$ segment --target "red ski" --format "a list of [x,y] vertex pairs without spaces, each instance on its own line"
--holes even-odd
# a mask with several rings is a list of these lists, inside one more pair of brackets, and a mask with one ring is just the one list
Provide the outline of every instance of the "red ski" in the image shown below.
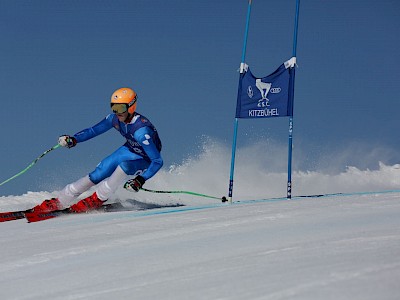
[[122,204],[118,203],[113,203],[109,204],[104,204],[100,207],[91,209],[87,211],[82,211],[78,212],[74,211],[69,208],[64,209],[45,212],[41,211],[36,212],[32,210],[25,211],[24,214],[25,217],[29,223],[47,220],[64,215],[69,214],[78,214],[96,212],[114,212],[119,211],[130,210],[125,208],[124,208]]
[[33,210],[29,210],[24,213],[24,217],[26,218],[29,223],[41,221],[49,219],[54,218],[63,214],[72,213],[69,209],[68,207],[67,209],[59,210],[44,212],[42,211],[36,212]]
[[[4,212],[0,213],[0,222],[12,221],[26,218],[28,222],[36,222],[45,220],[57,217],[61,215],[68,214],[73,214],[78,213],[72,211],[68,208],[65,209],[46,212],[35,212],[31,209],[22,211],[18,211]],[[127,210],[119,203],[112,203],[110,204],[105,204],[98,208],[90,211],[109,212]],[[80,212],[83,213],[85,212]]]

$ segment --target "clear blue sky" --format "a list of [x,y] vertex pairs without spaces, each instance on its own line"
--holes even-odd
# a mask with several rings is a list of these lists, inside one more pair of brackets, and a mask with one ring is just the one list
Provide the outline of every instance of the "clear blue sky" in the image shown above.
[[[248,0],[193,1],[163,0],[114,1],[2,0],[0,4],[0,89],[2,104],[0,119],[1,147],[0,166],[0,181],[7,179],[24,168],[45,150],[55,145],[59,135],[75,133],[98,122],[109,113],[109,98],[114,89],[130,85],[139,94],[138,111],[150,118],[157,127],[163,140],[165,165],[177,163],[198,152],[204,136],[212,137],[231,147],[237,88]],[[305,169],[319,168],[313,164],[314,157],[327,156],[347,148],[355,149],[354,154],[346,163],[373,168],[378,163],[367,158],[376,151],[384,163],[400,163],[400,143],[398,135],[400,99],[399,70],[397,60],[400,44],[400,2],[396,0],[335,0],[303,0],[300,7],[294,116],[294,159],[297,149],[310,155],[300,166]],[[269,74],[292,55],[295,0],[253,0],[246,59],[255,75],[261,77]],[[91,171],[99,161],[124,142],[114,130],[103,135],[72,150],[60,149],[48,155],[27,173],[0,188],[0,195],[21,194],[27,191],[53,190]],[[287,143],[287,118],[262,120],[241,120],[239,124],[238,148],[262,139],[272,139],[280,143]]]

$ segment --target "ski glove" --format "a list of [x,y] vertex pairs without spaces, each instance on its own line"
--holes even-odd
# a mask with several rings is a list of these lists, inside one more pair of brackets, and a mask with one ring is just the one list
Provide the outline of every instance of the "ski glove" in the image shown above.
[[141,176],[140,175],[132,179],[128,180],[124,185],[124,188],[128,190],[138,192],[145,182],[145,179]]
[[75,137],[67,135],[61,135],[58,140],[58,144],[63,147],[71,148],[75,146],[77,143],[77,141]]

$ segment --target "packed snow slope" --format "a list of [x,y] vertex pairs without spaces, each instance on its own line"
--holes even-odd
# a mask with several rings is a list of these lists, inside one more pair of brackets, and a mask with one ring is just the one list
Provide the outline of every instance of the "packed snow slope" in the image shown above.
[[398,283],[400,276],[400,193],[385,193],[353,196],[338,196],[237,202],[231,205],[213,204],[175,208],[165,208],[141,211],[71,215],[41,222],[29,224],[24,220],[1,223],[0,274],[0,299],[210,299],[391,299],[400,299],[400,287]]
[[[400,299],[400,180],[400,166],[380,163],[376,169],[348,167],[338,173],[326,170],[298,171],[293,172],[294,195],[322,195],[326,196],[282,198],[286,193],[286,174],[276,156],[265,155],[265,146],[244,151],[257,155],[245,156],[239,152],[236,169],[233,204],[223,204],[217,200],[180,194],[155,194],[143,192],[135,193],[119,190],[110,201],[119,201],[133,211],[62,216],[55,219],[30,224],[23,220],[0,223],[0,299],[174,299],[302,299],[307,300],[336,299]],[[226,195],[229,170],[229,151],[218,146],[205,149],[198,157],[189,159],[183,164],[164,169],[146,184],[146,188],[186,190],[218,196]],[[0,211],[27,209],[58,192],[49,187],[46,191],[0,197]]]

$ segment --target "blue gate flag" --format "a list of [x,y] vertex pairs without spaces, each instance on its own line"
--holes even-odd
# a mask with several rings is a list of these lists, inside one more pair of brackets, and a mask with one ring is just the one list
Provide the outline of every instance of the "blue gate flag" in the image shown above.
[[236,110],[236,118],[257,118],[278,117],[293,116],[294,82],[296,60],[296,56],[292,58],[281,65],[278,69],[268,76],[261,78],[257,78],[252,74],[248,65],[242,63]]

